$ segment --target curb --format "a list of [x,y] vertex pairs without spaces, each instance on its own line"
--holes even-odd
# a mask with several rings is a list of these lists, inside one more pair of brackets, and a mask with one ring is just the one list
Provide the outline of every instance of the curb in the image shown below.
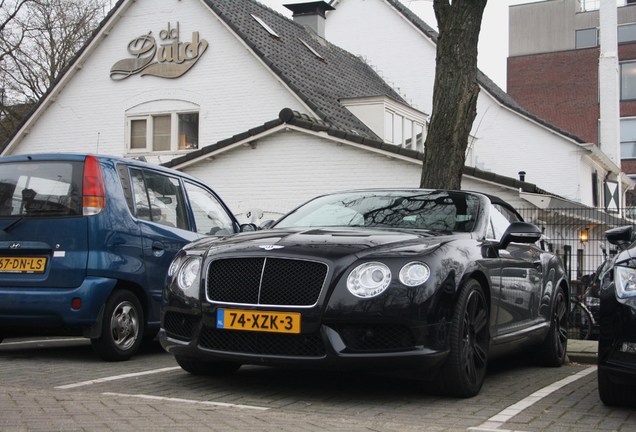
[[597,358],[596,354],[588,353],[577,353],[571,352],[567,354],[566,361],[570,363],[588,364],[593,365],[597,365]]

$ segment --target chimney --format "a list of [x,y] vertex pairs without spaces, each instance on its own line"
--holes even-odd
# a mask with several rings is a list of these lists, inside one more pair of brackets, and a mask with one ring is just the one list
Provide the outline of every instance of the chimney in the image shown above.
[[521,182],[525,182],[525,180],[526,172],[524,171],[520,171],[518,172],[519,178],[519,179]]
[[326,19],[325,12],[329,10],[334,10],[336,9],[324,1],[315,1],[311,2],[287,4],[283,6],[292,11],[293,15],[292,16],[294,21],[299,24],[310,28],[319,36],[323,38],[325,37],[325,21]]

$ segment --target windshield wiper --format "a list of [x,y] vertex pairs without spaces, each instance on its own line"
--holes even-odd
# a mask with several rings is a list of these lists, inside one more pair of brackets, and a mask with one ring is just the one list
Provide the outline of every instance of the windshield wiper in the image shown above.
[[23,216],[19,218],[10,223],[4,227],[3,226],[3,231],[8,232],[15,226],[23,220],[24,220],[26,216]]

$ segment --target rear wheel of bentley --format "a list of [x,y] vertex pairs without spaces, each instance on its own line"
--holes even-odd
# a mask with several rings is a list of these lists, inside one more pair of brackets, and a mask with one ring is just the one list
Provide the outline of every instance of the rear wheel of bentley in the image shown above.
[[560,286],[555,289],[552,309],[550,317],[550,325],[547,336],[542,345],[537,352],[538,363],[544,366],[559,367],[565,362],[566,356],[568,336],[568,319],[569,313],[567,299],[564,290]]

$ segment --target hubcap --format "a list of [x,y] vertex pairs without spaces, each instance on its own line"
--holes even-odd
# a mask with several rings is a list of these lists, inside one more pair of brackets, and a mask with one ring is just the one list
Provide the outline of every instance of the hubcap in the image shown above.
[[111,319],[111,334],[115,345],[121,350],[128,350],[135,342],[139,333],[139,320],[136,309],[132,303],[127,301],[123,301],[115,309]]

